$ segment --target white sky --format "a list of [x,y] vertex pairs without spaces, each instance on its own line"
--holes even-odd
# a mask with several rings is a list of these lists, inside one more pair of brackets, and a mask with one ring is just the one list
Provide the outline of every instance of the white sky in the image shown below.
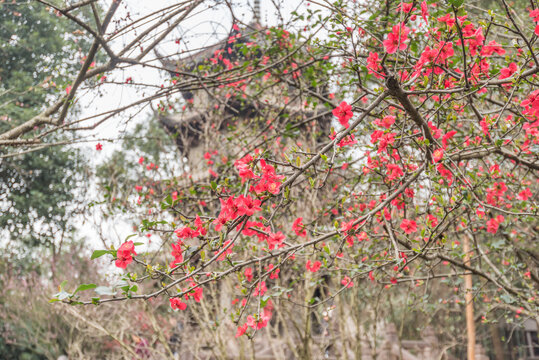
[[[124,70],[118,70],[107,76],[107,80],[123,82],[130,76],[135,82],[149,85],[146,91],[135,86],[117,85],[108,85],[100,87],[103,96],[99,97],[81,91],[78,96],[82,111],[79,118],[83,118],[124,106],[151,93],[150,85],[159,86],[169,80],[168,75],[155,69],[140,66]],[[226,37],[232,26],[232,18],[227,8],[222,5],[209,10],[202,6],[196,11],[161,43],[158,47],[161,53],[168,55],[191,49],[195,49],[210,45]],[[128,11],[132,19],[138,19],[156,10],[178,2],[169,0],[129,0],[118,10],[116,18],[123,18]],[[125,123],[129,116],[137,113],[136,108],[99,126],[93,134],[98,138],[116,139],[125,128]],[[272,0],[261,0],[261,11],[264,25],[276,25],[280,22]],[[248,24],[252,18],[251,7],[252,0],[233,0],[235,15]],[[290,13],[300,5],[301,0],[275,0],[286,22],[291,17]],[[118,51],[126,43],[132,40],[134,34],[130,33],[114,41],[112,45],[113,50]],[[144,113],[136,115],[135,121],[143,119],[151,112],[147,109]],[[152,52],[146,56],[147,60],[154,59],[156,55]],[[182,38],[180,45],[174,43],[177,38]],[[105,148],[103,154],[109,154]]]
[[[162,54],[172,54],[181,50],[204,47],[226,37],[232,26],[232,17],[224,4],[208,11],[203,6],[167,37],[158,48]],[[85,133],[89,140],[95,139],[95,142],[82,143],[80,147],[87,154],[93,167],[102,162],[121,146],[120,142],[107,142],[121,137],[122,132],[133,127],[138,122],[146,120],[151,114],[149,107],[139,113],[137,108],[133,108],[114,118],[108,120],[94,130]],[[134,86],[110,84],[100,88],[101,96],[93,90],[86,91],[82,89],[77,94],[78,103],[81,110],[77,118],[84,118],[129,104],[152,92],[152,88],[141,89]],[[129,215],[117,215],[105,221],[102,217],[98,206],[92,212],[93,220],[100,228],[89,222],[78,221],[79,233],[87,238],[90,250],[103,248],[99,233],[106,234],[108,245],[113,244],[117,246],[124,241],[127,236],[134,233]],[[168,75],[155,69],[138,67],[135,69],[119,70],[107,75],[107,80],[113,80],[121,83],[131,76],[136,83],[160,86],[163,82],[169,80]],[[300,0],[261,0],[262,23],[267,26],[278,25],[282,21],[274,9],[277,4],[285,22],[290,19],[292,11],[296,10],[304,2]],[[123,18],[128,12],[133,20],[177,2],[168,0],[127,0],[119,9],[115,18]],[[252,0],[233,1],[235,15],[247,24],[253,17],[251,10]],[[114,51],[121,49],[123,44],[128,43],[135,35],[131,33],[116,40],[111,46]],[[96,185],[94,182],[88,192],[88,197],[98,201]],[[103,151],[98,152],[94,149],[98,140],[103,144]],[[130,238],[130,240],[147,242],[147,238]],[[183,39],[179,46],[174,42],[178,38]],[[152,59],[156,56],[151,52],[146,59]],[[108,0],[102,7],[107,9],[109,2]],[[132,120],[128,120],[131,115],[135,115]],[[139,158],[136,153],[133,158]]]

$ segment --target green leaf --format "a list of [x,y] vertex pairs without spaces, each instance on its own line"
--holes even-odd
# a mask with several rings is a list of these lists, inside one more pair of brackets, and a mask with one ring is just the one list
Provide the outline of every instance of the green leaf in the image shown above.
[[80,291],[91,290],[89,289],[94,289],[98,286],[94,284],[82,284],[77,287],[78,288],[74,291],[73,295]]
[[270,297],[268,295],[264,296],[264,297],[260,299],[260,305],[261,307],[265,307],[267,304]]
[[127,241],[132,237],[137,236],[137,234],[132,234],[128,236],[127,236],[125,240],[126,241]]
[[330,254],[330,250],[328,245],[326,244],[323,249],[327,254]]
[[64,282],[63,280],[59,286],[60,290],[64,290],[62,289],[67,285],[68,281],[66,280],[64,280]]
[[110,251],[108,250],[95,250],[92,255],[91,258],[91,260],[98,258],[106,254],[110,253]]
[[453,6],[457,8],[459,8],[464,2],[464,0],[448,0],[449,3]]
[[515,299],[511,296],[507,294],[502,294],[500,297],[504,302],[510,304],[515,302]]

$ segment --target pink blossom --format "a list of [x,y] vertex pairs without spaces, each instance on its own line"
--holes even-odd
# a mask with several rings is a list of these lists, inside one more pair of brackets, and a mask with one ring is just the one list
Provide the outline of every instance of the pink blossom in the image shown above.
[[403,231],[407,234],[409,234],[413,233],[417,231],[417,225],[415,221],[413,220],[404,219],[401,224],[400,226]]
[[408,34],[411,30],[404,25],[405,24],[394,25],[391,33],[389,33],[387,39],[383,41],[383,43],[386,49],[387,53],[392,54],[399,50],[406,50],[407,46],[406,42],[408,38]]

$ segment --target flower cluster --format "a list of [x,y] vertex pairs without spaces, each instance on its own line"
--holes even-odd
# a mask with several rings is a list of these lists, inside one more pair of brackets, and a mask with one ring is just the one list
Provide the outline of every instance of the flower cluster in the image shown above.
[[406,43],[410,29],[403,24],[393,26],[392,33],[389,33],[387,39],[382,42],[388,54],[392,54],[399,50],[405,50],[407,47],[407,43]]
[[115,264],[117,267],[125,269],[127,265],[131,263],[133,259],[132,256],[136,256],[137,255],[134,249],[134,245],[133,241],[127,241],[120,246],[117,251],[117,258],[115,262]]
[[240,195],[236,198],[233,196],[231,196],[225,200],[220,199],[221,205],[221,211],[218,217],[213,222],[216,231],[221,231],[222,227],[226,225],[230,221],[235,219],[240,216],[246,216],[250,217],[256,212],[261,210],[260,205],[261,205],[261,201],[257,199],[254,199],[249,196]]
[[349,121],[353,116],[352,107],[346,101],[342,101],[340,105],[338,106],[332,111],[333,115],[337,117],[339,122],[343,127],[348,128],[349,126]]
[[245,324],[238,327],[236,335],[236,338],[241,336],[245,334],[245,333],[249,327],[255,330],[261,329],[267,326],[268,322],[271,320],[273,309],[273,305],[270,299],[267,304],[262,310],[262,311],[258,316],[248,315],[247,320]]

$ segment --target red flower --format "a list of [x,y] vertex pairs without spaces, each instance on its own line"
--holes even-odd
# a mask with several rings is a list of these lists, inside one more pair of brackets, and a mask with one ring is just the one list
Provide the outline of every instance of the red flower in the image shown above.
[[[270,273],[269,278],[272,279],[277,279],[279,276],[280,269],[278,267],[277,269]],[[266,272],[267,270],[268,272],[274,269],[274,265],[273,264],[269,264],[266,268]]]
[[237,332],[235,336],[237,338],[241,336],[246,332],[248,325],[246,324],[243,325],[238,327]]
[[250,267],[245,269],[244,274],[246,278],[247,281],[250,282],[253,280],[253,276],[252,267],[251,269]]
[[179,242],[175,244],[171,244],[171,245],[173,249],[171,253],[174,258],[170,265],[171,268],[175,267],[175,265],[183,262],[183,256],[181,246],[181,241],[177,241]]
[[433,162],[436,163],[440,161],[443,157],[444,152],[442,148],[435,150],[433,153]]
[[201,236],[205,236],[207,233],[207,229],[205,228],[203,223],[199,216],[200,215],[196,215],[195,222],[194,221],[196,228],[197,226],[196,232]]
[[265,281],[261,281],[256,287],[254,293],[253,291],[253,296],[263,296],[267,290],[266,284]]
[[539,90],[535,90],[530,94],[526,100],[522,101],[521,106],[526,108],[524,112],[525,114],[532,115],[537,115],[539,112]]
[[280,231],[276,233],[270,233],[270,234],[267,238],[268,247],[271,251],[272,250],[276,247],[281,247],[283,242],[285,238],[285,235]]
[[406,42],[408,38],[408,34],[411,30],[404,25],[405,24],[394,25],[391,33],[389,33],[387,39],[383,43],[386,49],[387,53],[392,54],[399,50],[406,50],[407,46]]
[[395,117],[393,116],[385,116],[384,118],[380,119],[376,119],[374,122],[375,125],[389,129],[395,122]]
[[391,164],[391,163],[387,165],[388,174],[387,172],[387,180],[392,181],[401,177],[402,175],[403,177],[403,172],[400,166],[396,164]]
[[526,189],[519,193],[518,195],[518,199],[524,201],[528,200],[531,196],[532,198],[532,193],[530,189],[528,188],[526,188]]
[[[397,12],[409,13],[412,11],[413,3],[404,3],[402,2],[397,6],[396,11]],[[415,8],[414,10],[416,10]]]
[[261,201],[257,199],[253,199],[249,196],[240,195],[235,201],[235,203],[238,208],[238,215],[244,215],[251,216],[256,212],[261,210],[260,206],[261,202]]
[[511,62],[507,68],[502,68],[500,71],[500,79],[505,79],[511,77],[518,69],[517,63]]
[[222,211],[219,216],[213,222],[214,225],[215,223],[215,230],[219,232],[220,230],[221,232],[222,227],[225,226],[228,221],[228,217]]
[[421,10],[422,16],[425,22],[428,24],[428,18],[427,20],[428,14],[428,9],[426,1],[423,1],[421,4]]
[[483,56],[487,57],[493,55],[495,52],[499,55],[503,55],[505,54],[505,50],[498,44],[493,40],[491,41],[490,41],[488,45],[484,45],[481,51],[481,56]]
[[320,268],[321,266],[321,262],[319,261],[315,261],[315,262],[311,264],[311,260],[308,260],[306,264],[306,269],[313,273],[317,272]]
[[376,152],[380,153],[386,151],[388,145],[392,145],[395,141],[395,138],[396,134],[394,133],[387,133],[380,137],[380,141],[378,147],[378,151]]
[[341,282],[341,284],[347,288],[349,288],[353,287],[354,283],[351,281],[350,277],[346,276],[345,275]]
[[368,57],[367,60],[367,69],[369,74],[373,74],[376,78],[383,79],[385,75],[385,74],[381,65],[380,64],[381,60],[379,57],[378,53],[374,52],[370,52]]
[[117,258],[115,262],[115,264],[117,267],[125,269],[132,261],[132,255],[137,255],[134,249],[134,245],[133,241],[128,241],[123,244],[118,248],[117,253]]
[[413,233],[417,231],[417,226],[416,222],[412,220],[404,219],[401,224],[400,226],[403,231],[407,234],[409,234]]
[[184,227],[174,230],[174,232],[178,238],[182,239],[193,238],[197,236],[198,234],[190,228],[188,227]]
[[487,222],[487,232],[494,234],[496,233],[498,229],[500,224],[504,221],[504,217],[501,215],[499,215],[495,218],[493,218],[488,221]]
[[254,188],[254,191],[257,195],[266,191],[274,195],[279,194],[281,182],[284,176],[280,175],[276,175],[274,167],[266,163],[265,159],[261,159],[259,163],[262,171],[262,176],[257,184]]
[[429,226],[433,228],[437,226],[438,225],[438,221],[437,217],[434,216],[430,214],[427,215],[428,219],[427,222],[429,225]]
[[443,147],[444,149],[448,146],[447,145],[448,140],[449,140],[455,136],[457,132],[454,130],[453,130],[448,132],[443,136],[442,141]]
[[355,138],[354,134],[351,134],[342,139],[337,145],[337,146],[342,147],[352,145],[357,143],[358,142]]
[[169,299],[171,308],[175,310],[184,310],[187,308],[187,304],[183,302],[182,302],[180,298],[171,298]]
[[193,297],[193,298],[196,302],[200,302],[202,299],[203,295],[203,291],[202,287],[198,286],[197,288],[197,284],[194,282],[192,282],[188,285],[192,288],[194,288],[188,295]]
[[298,236],[302,237],[306,237],[306,231],[302,222],[302,217],[298,217],[293,223],[292,228],[296,234]]
[[101,143],[97,143],[99,144],[96,144],[96,149],[97,151],[101,151],[102,149],[103,148]]
[[234,165],[235,165],[238,170],[239,175],[241,178],[243,184],[246,180],[254,178],[255,176],[249,165],[253,160],[252,156],[251,155],[247,155],[241,159],[235,161]]
[[449,185],[451,185],[453,181],[453,175],[451,171],[444,167],[444,165],[440,163],[441,164],[438,164],[436,168],[437,170],[440,174],[443,177],[448,181]]
[[446,24],[448,28],[451,28],[456,23],[456,19],[450,14],[449,13],[437,19],[438,21]]
[[535,28],[535,34],[539,36],[539,24],[538,25],[537,23],[539,23],[539,13],[539,9],[535,9],[531,11],[530,10],[529,16],[534,18],[534,22],[536,22],[537,25]]
[[352,106],[347,103],[344,100],[340,105],[333,110],[333,115],[337,117],[339,121],[345,128],[349,128],[349,122],[348,124],[349,119],[353,117]]

